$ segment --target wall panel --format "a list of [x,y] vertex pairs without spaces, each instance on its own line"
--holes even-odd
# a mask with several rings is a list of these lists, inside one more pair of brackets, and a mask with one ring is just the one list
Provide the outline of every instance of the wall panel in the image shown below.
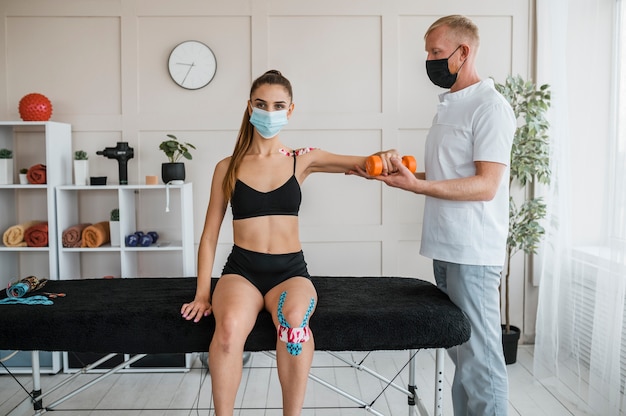
[[296,98],[303,112],[318,113],[379,113],[381,109],[381,20],[379,16],[282,16],[269,18],[269,66],[281,70],[297,87],[298,94]]
[[119,17],[39,17],[10,17],[6,19],[7,64],[4,69],[7,81],[7,101],[11,103],[10,107],[11,113],[17,113],[19,100],[26,94],[32,92],[39,92],[53,99],[53,115],[55,120],[63,121],[75,114],[89,114],[96,115],[121,113],[121,80],[119,47],[121,42]]

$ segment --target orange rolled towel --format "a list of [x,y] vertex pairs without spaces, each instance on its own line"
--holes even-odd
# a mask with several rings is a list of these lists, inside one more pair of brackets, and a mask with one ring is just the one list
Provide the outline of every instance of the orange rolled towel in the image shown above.
[[37,164],[29,168],[27,172],[27,176],[29,183],[34,184],[47,184],[46,165],[41,164]]
[[25,230],[24,239],[28,247],[44,247],[48,246],[48,222],[41,222],[34,225]]
[[82,232],[86,227],[91,225],[91,223],[84,223],[80,224],[76,224],[68,228],[62,232],[62,247],[68,248],[81,247],[82,239]]
[[86,247],[93,248],[98,247],[106,243],[110,242],[110,230],[108,221],[104,221],[86,227],[82,233],[82,241],[81,246]]
[[24,235],[26,230],[30,227],[42,221],[29,221],[12,226],[7,229],[3,234],[3,244],[8,247],[27,247],[27,244],[24,239]]

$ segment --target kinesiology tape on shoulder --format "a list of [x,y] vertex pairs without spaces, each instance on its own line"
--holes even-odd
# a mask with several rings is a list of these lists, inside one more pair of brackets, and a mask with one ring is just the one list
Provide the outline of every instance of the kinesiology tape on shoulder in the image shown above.
[[286,342],[287,351],[292,355],[296,356],[300,354],[302,350],[302,343],[308,341],[310,338],[310,330],[308,326],[308,321],[315,304],[315,300],[312,297],[311,300],[300,327],[291,327],[284,317],[282,310],[287,293],[285,290],[281,295],[279,300],[277,313],[279,322],[278,333],[278,337],[281,341]]

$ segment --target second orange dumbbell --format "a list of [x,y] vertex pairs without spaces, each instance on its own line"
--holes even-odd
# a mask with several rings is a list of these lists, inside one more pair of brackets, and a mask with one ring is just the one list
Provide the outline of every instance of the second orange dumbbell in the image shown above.
[[[367,174],[370,176],[377,176],[381,174],[383,169],[383,165],[381,157],[377,155],[372,155],[367,158],[365,166]],[[417,168],[417,164],[416,160],[413,156],[407,155],[402,157],[402,164],[406,167],[414,174]]]

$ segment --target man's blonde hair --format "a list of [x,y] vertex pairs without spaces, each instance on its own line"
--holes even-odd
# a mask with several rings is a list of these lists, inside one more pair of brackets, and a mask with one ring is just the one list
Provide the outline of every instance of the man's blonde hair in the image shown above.
[[460,42],[465,42],[469,43],[476,48],[479,46],[480,40],[478,27],[467,17],[460,15],[448,15],[440,18],[429,27],[424,36],[425,40],[431,32],[437,28],[445,25],[451,29],[450,35],[455,38]]

